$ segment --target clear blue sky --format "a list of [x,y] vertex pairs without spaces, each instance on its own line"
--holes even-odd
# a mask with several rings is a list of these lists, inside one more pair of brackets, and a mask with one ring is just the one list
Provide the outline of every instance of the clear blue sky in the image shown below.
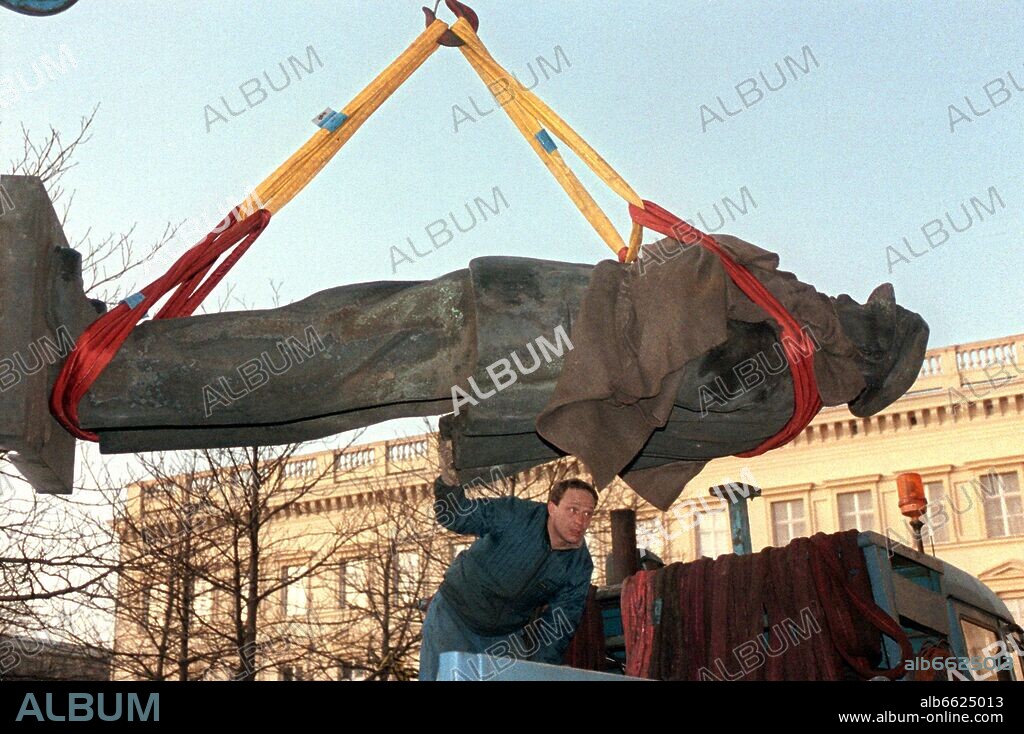
[[[932,347],[1023,332],[1024,91],[1024,65],[1024,3],[1008,2],[618,2],[476,0],[483,38],[498,59],[528,83],[539,73],[536,91],[571,123],[645,196],[688,218],[701,211],[711,227],[718,221],[713,206],[747,188],[758,207],[721,229],[780,253],[783,267],[833,296],[844,291],[862,301],[879,282],[893,281],[899,301],[924,315],[932,329]],[[424,25],[418,2],[295,2],[82,0],[68,12],[48,19],[0,14],[0,156],[16,153],[17,126],[74,128],[80,115],[101,103],[93,136],[68,184],[78,190],[68,230],[121,231],[138,221],[141,239],[155,239],[167,221],[210,217],[276,167],[315,130],[310,119],[328,105],[339,109],[415,38]],[[255,305],[269,305],[271,278],[282,282],[285,302],[346,282],[428,278],[462,267],[475,255],[507,254],[596,263],[608,253],[501,112],[454,126],[455,104],[474,117],[495,105],[456,49],[442,49],[364,128],[314,184],[280,215],[231,276],[237,291]],[[509,208],[431,255],[393,270],[390,247],[430,249],[426,226],[480,197],[491,199],[499,186]],[[931,250],[920,228],[947,213],[963,228],[962,205],[974,196],[988,205],[992,186],[1006,205],[958,234]],[[806,46],[817,61],[806,73],[790,64],[785,88],[751,93],[745,109],[735,88],[761,72],[776,87],[787,56],[804,64]],[[282,61],[292,82],[260,103],[249,110],[239,86],[266,73],[283,85]],[[629,226],[623,204],[584,175],[622,232]],[[62,46],[75,62],[47,79],[40,60],[58,59]],[[307,64],[311,46],[322,63],[310,74],[286,63],[292,55]],[[206,125],[207,104],[229,119]],[[968,115],[950,128],[950,104]],[[701,104],[725,119],[702,122]],[[890,266],[889,244],[907,258]],[[549,62],[546,80],[536,58]],[[907,254],[904,236],[921,256]]]

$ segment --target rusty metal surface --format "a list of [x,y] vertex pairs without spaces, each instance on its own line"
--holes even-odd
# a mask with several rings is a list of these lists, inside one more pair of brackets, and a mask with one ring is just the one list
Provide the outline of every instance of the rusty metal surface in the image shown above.
[[636,573],[640,569],[636,532],[636,514],[634,509],[620,509],[611,511],[610,515],[612,550],[608,559],[607,580],[608,585],[621,584],[626,578]]
[[476,349],[467,271],[460,271],[427,283],[376,283],[355,285],[324,291],[292,305],[274,310],[227,313],[140,324],[81,405],[82,425],[99,433],[103,452],[114,452],[280,443],[313,439],[399,417],[438,415],[451,409],[451,386],[462,379]]

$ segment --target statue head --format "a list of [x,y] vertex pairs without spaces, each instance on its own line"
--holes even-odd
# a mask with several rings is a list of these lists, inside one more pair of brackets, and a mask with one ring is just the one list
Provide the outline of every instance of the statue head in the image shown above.
[[865,417],[875,414],[900,398],[913,384],[919,375],[927,347],[929,328],[921,315],[897,305],[892,285],[887,283],[875,289],[863,306],[844,294],[835,299],[836,310],[844,331],[860,352],[861,367],[867,386],[857,398],[849,403],[850,412],[859,417]]

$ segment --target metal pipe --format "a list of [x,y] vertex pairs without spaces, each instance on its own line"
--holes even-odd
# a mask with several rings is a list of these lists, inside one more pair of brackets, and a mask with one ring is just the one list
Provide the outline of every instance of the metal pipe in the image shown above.
[[732,484],[715,486],[710,488],[710,495],[726,502],[729,515],[733,553],[739,555],[744,555],[752,552],[752,545],[747,501],[761,495],[761,489],[744,483],[734,483]]
[[625,578],[639,571],[639,552],[637,548],[636,531],[636,512],[631,509],[620,509],[611,511],[610,517],[612,540],[612,550],[608,560],[607,577],[607,585],[621,584]]

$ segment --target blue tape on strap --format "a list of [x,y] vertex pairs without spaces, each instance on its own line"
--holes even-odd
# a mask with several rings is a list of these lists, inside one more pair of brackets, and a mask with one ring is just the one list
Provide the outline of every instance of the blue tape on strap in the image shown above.
[[557,146],[549,134],[545,129],[541,129],[535,136],[538,141],[547,153],[552,153],[557,150]]
[[145,296],[141,293],[136,293],[122,300],[122,302],[129,306],[129,308],[134,309],[140,305],[145,299]]
[[313,120],[317,126],[330,132],[334,132],[340,128],[349,118],[346,114],[328,108]]

